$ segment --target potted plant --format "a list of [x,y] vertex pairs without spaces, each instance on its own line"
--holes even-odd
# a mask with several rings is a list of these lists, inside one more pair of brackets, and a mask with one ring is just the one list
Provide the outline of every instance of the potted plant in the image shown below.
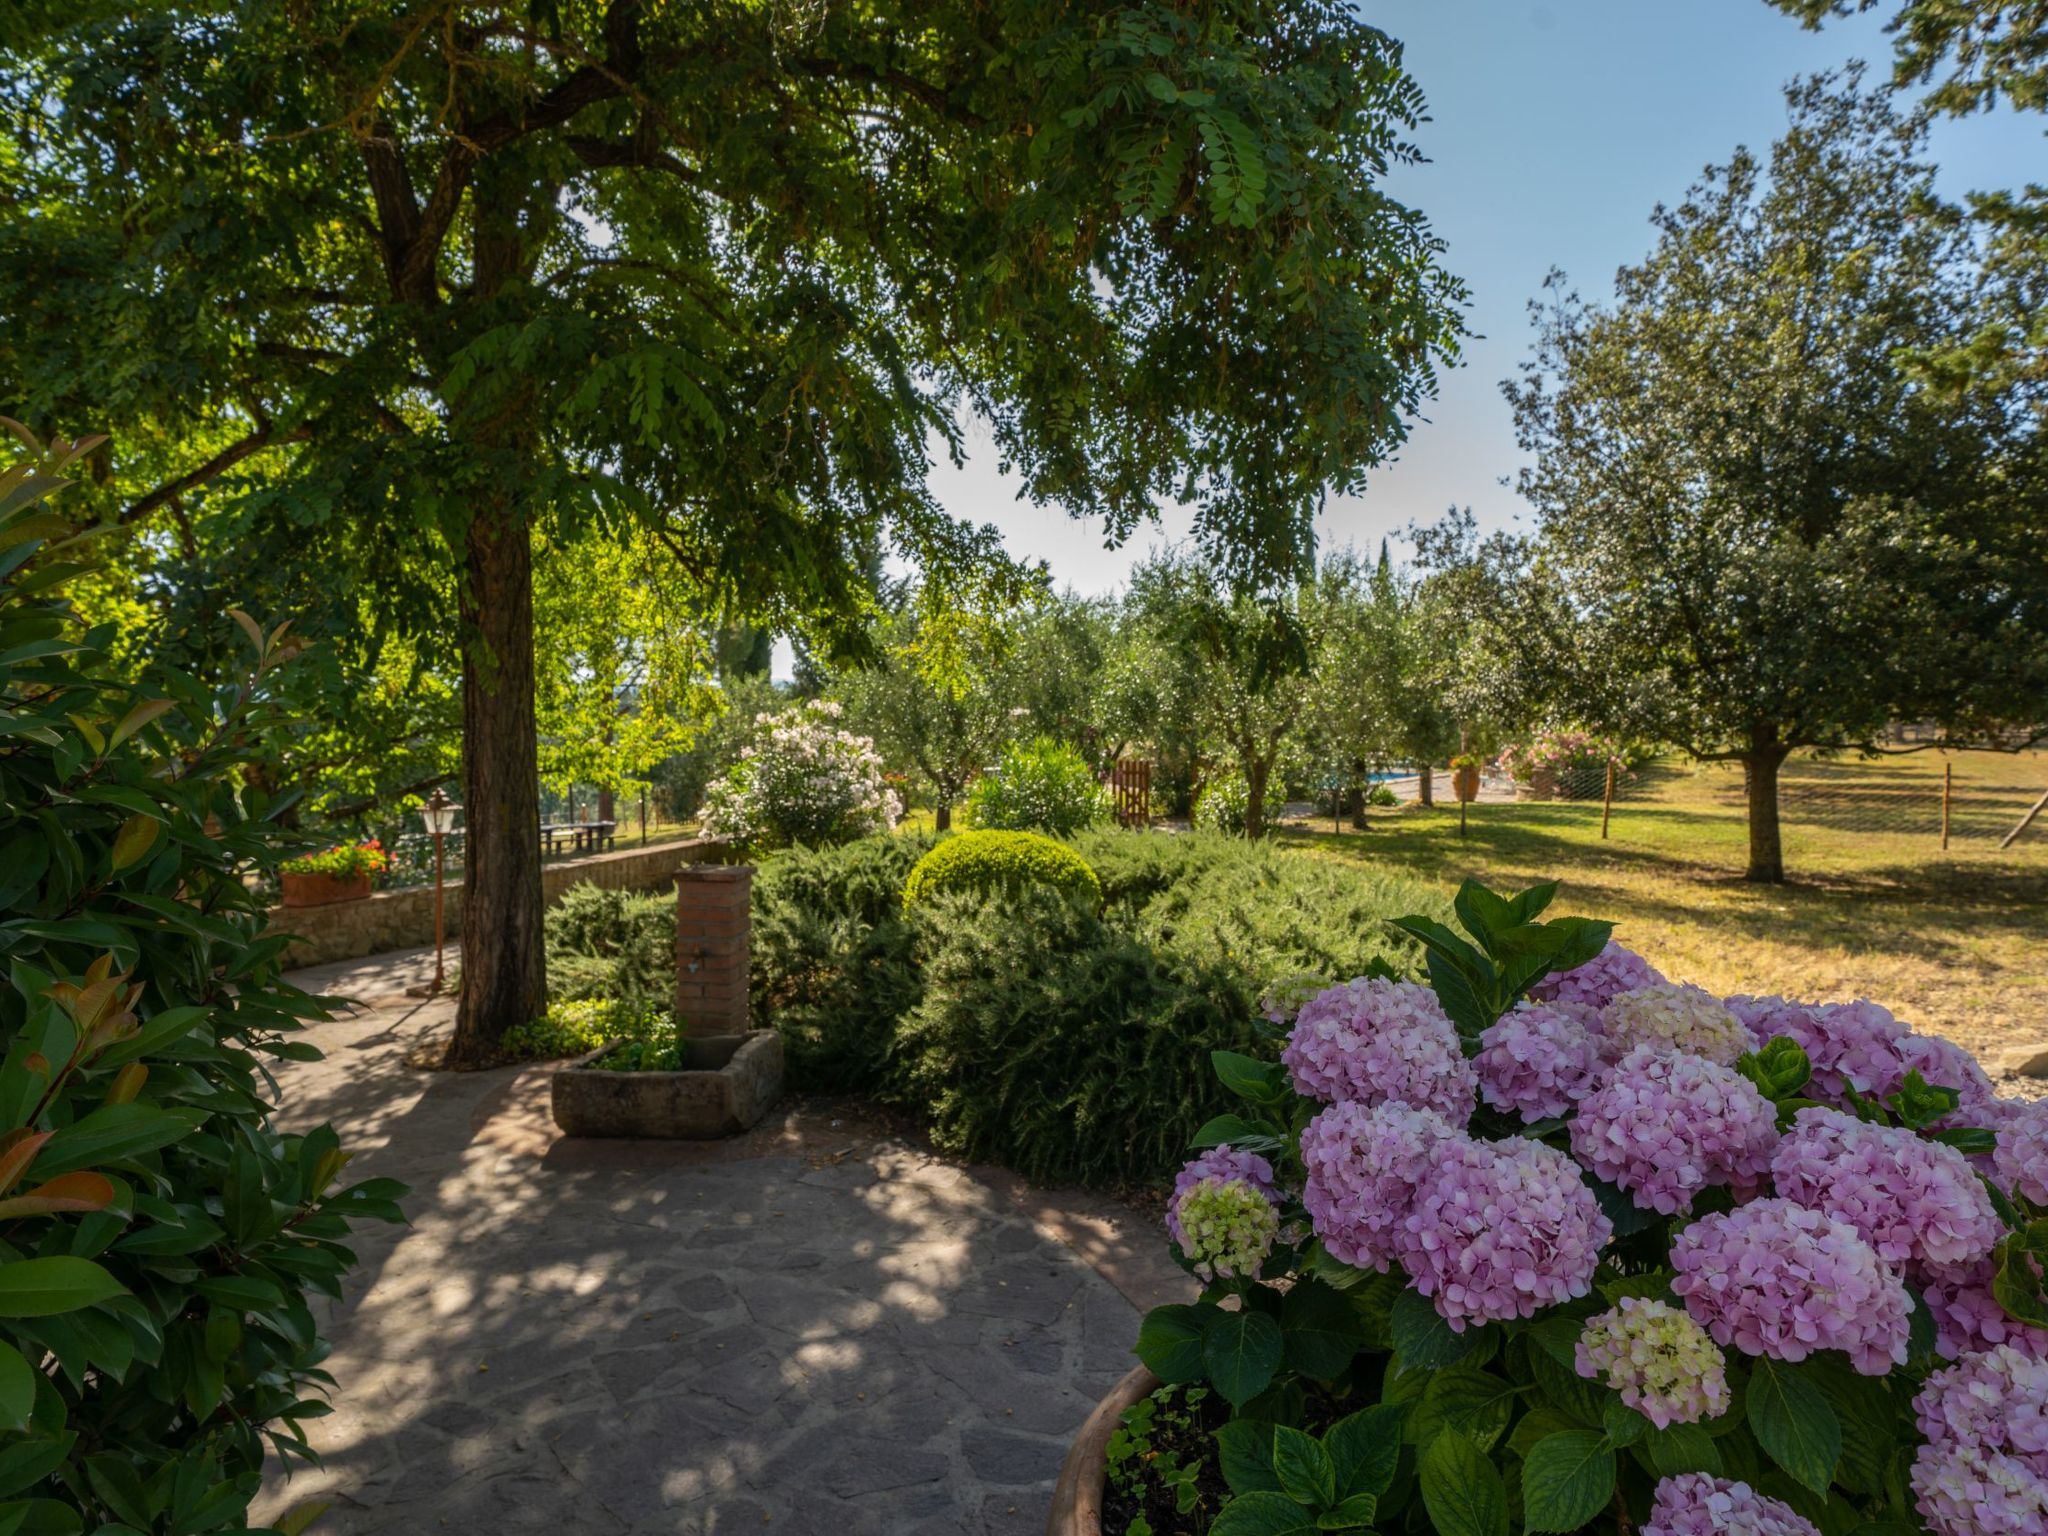
[[2038,1531],[2048,1492],[2038,1426],[2048,1414],[2048,1105],[2004,1105],[1968,1054],[1866,1002],[1813,1006],[1672,985],[1587,919],[1539,920],[1555,885],[1505,897],[1468,880],[1455,901],[1465,934],[1423,917],[1395,923],[1423,944],[1430,985],[1373,975],[1320,992],[1274,1029],[1279,1059],[1216,1052],[1216,1072],[1241,1105],[1202,1128],[1167,1206],[1175,1257],[1203,1286],[1197,1300],[1147,1314],[1135,1350],[1153,1376],[1127,1379],[1078,1443],[1049,1530],[1056,1536],[1308,1536],[1321,1532],[1504,1536],[1514,1533],[1826,1533]]
[[379,841],[374,839],[360,843],[340,844],[320,852],[288,859],[279,867],[283,907],[302,908],[363,899],[370,895],[373,877],[388,868],[391,860]]
[[1482,762],[1477,755],[1465,754],[1450,759],[1455,796],[1463,803],[1475,801],[1479,790]]

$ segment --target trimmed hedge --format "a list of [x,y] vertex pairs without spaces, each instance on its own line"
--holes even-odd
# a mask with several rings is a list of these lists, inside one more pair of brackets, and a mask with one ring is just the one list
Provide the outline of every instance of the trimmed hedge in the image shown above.
[[[756,1019],[783,1032],[792,1086],[806,1092],[858,1092],[918,1114],[940,1146],[1048,1182],[1148,1185],[1173,1172],[1199,1124],[1227,1108],[1208,1066],[1211,1049],[1250,1050],[1261,1036],[1260,1000],[1270,986],[1310,974],[1333,982],[1385,967],[1413,973],[1418,955],[1384,920],[1414,912],[1450,919],[1449,898],[1431,887],[1301,852],[1219,836],[1102,831],[1076,839],[1077,855],[1100,874],[1101,910],[1039,885],[988,895],[973,890],[930,893],[906,910],[902,892],[912,870],[936,846],[928,836],[885,835],[830,849],[785,851],[763,862],[753,884],[752,986]],[[642,921],[672,935],[673,903],[666,898],[625,898],[614,910],[594,895],[575,917],[551,918],[550,965],[621,966]],[[575,925],[611,956],[567,957],[556,944]]]
[[1049,889],[1099,910],[1103,895],[1100,881],[1086,860],[1065,844],[1036,832],[983,830],[961,833],[944,839],[917,861],[903,887],[903,903],[908,910],[943,892],[970,892],[984,896],[1020,893],[1028,889]]

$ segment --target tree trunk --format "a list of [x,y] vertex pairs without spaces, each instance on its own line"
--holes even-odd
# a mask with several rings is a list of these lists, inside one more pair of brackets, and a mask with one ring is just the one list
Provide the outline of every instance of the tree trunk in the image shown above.
[[480,510],[468,529],[460,611],[463,637],[464,786],[467,840],[460,993],[456,1030],[446,1058],[449,1066],[474,1067],[494,1063],[503,1033],[542,1015],[546,1004],[535,710],[531,546],[525,521],[509,506]]
[[951,830],[952,806],[950,798],[942,790],[935,808],[935,831],[942,833]]
[[1433,770],[1431,765],[1426,762],[1420,765],[1418,773],[1418,787],[1419,803],[1425,807],[1433,807],[1435,803],[1433,785]]
[[1788,753],[1775,743],[1775,731],[1766,739],[1763,731],[1754,732],[1752,749],[1743,759],[1746,774],[1749,859],[1745,879],[1752,882],[1777,884],[1784,880],[1778,789],[1779,767]]
[[1264,758],[1248,758],[1245,764],[1245,776],[1249,793],[1245,825],[1246,837],[1255,839],[1263,836],[1266,830],[1264,813],[1266,790],[1272,766],[1271,760]]

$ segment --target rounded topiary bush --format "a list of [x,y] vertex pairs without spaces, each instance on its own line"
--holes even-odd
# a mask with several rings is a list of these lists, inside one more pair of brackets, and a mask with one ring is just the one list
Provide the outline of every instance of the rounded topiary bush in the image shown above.
[[902,890],[907,909],[942,892],[971,891],[989,895],[1039,888],[1059,891],[1098,910],[1102,903],[1102,886],[1092,867],[1070,847],[1035,832],[973,831],[952,836],[938,843],[913,866]]

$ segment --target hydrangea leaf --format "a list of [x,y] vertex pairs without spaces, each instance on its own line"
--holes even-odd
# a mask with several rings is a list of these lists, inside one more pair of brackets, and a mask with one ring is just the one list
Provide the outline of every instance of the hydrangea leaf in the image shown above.
[[1221,1312],[1210,1320],[1203,1339],[1203,1356],[1209,1378],[1220,1394],[1236,1408],[1248,1402],[1265,1389],[1279,1369],[1283,1355],[1283,1336],[1279,1322],[1265,1313],[1248,1309],[1236,1312]]
[[1455,1432],[1440,1434],[1420,1456],[1419,1477],[1425,1508],[1439,1536],[1509,1536],[1510,1526],[1506,1489],[1498,1469],[1478,1447]]
[[1613,1497],[1616,1474],[1616,1459],[1604,1436],[1592,1430],[1568,1430],[1545,1438],[1532,1447],[1524,1463],[1521,1483],[1527,1532],[1573,1532],[1591,1520]]
[[1833,1479],[1842,1454],[1842,1427],[1838,1414],[1818,1388],[1780,1361],[1759,1357],[1749,1380],[1746,1407],[1749,1425],[1761,1447],[1790,1477],[1823,1496]]

